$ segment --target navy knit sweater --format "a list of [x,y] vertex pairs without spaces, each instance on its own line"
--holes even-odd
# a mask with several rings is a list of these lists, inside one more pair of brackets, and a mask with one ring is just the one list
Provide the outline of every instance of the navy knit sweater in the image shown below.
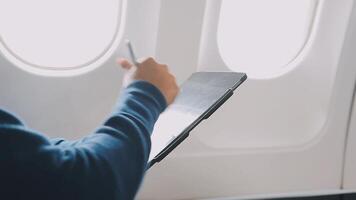
[[142,81],[136,81],[124,90],[117,107],[111,116],[92,134],[78,141],[67,141],[59,139],[49,139],[37,132],[26,127],[20,120],[10,113],[0,109],[0,200],[6,200],[21,199],[34,200],[129,200],[134,198],[144,175],[150,150],[150,134],[159,115],[167,106],[164,97],[158,89],[149,83]]

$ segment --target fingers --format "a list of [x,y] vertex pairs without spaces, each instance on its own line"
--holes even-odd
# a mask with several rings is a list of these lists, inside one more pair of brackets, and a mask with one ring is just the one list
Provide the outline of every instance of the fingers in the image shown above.
[[140,58],[139,57],[138,62],[144,65],[152,65],[157,64],[156,60],[152,57],[143,57],[145,58]]
[[[116,61],[122,66],[122,68],[129,70],[134,66],[130,61],[124,58],[120,58]],[[149,57],[147,58],[142,58],[138,59],[139,64],[140,63],[149,64],[156,64],[156,62],[153,57]]]
[[[122,66],[123,69],[130,70],[134,65],[128,60],[124,58],[120,58],[116,61]],[[145,57],[147,58],[142,58],[138,59],[138,62],[143,65],[154,65],[158,64],[154,58],[150,57]],[[168,65],[164,64],[160,64],[158,65],[167,70],[168,70]]]
[[161,64],[159,65],[167,71],[169,71],[168,68],[169,68],[168,65],[164,64]]
[[121,65],[123,69],[130,70],[132,68],[133,64],[131,64],[128,60],[123,58],[119,58],[117,61],[119,65],[120,64]]

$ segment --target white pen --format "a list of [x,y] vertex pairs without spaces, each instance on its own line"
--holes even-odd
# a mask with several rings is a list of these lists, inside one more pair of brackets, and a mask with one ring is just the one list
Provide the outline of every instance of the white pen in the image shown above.
[[126,40],[125,43],[126,41],[126,45],[128,48],[129,52],[132,63],[137,67],[141,64],[138,62],[136,57],[131,43],[130,40]]

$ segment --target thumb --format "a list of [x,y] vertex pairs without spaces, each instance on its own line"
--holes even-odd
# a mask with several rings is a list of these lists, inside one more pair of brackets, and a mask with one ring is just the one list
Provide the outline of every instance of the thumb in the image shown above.
[[117,61],[119,65],[121,65],[122,68],[128,70],[130,70],[132,68],[133,64],[131,64],[128,60],[123,58],[119,58]]

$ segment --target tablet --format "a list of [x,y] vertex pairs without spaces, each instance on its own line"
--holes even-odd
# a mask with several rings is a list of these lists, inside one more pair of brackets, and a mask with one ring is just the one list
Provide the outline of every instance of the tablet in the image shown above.
[[235,89],[247,79],[247,75],[243,73],[227,72],[196,72],[189,77],[180,87],[180,92],[173,104],[170,105],[160,116],[154,127],[151,137],[151,150],[148,162],[148,167],[152,166],[156,163],[161,161],[165,157],[185,139],[189,136],[190,131],[192,130],[202,121],[209,118],[213,113],[233,95]]

